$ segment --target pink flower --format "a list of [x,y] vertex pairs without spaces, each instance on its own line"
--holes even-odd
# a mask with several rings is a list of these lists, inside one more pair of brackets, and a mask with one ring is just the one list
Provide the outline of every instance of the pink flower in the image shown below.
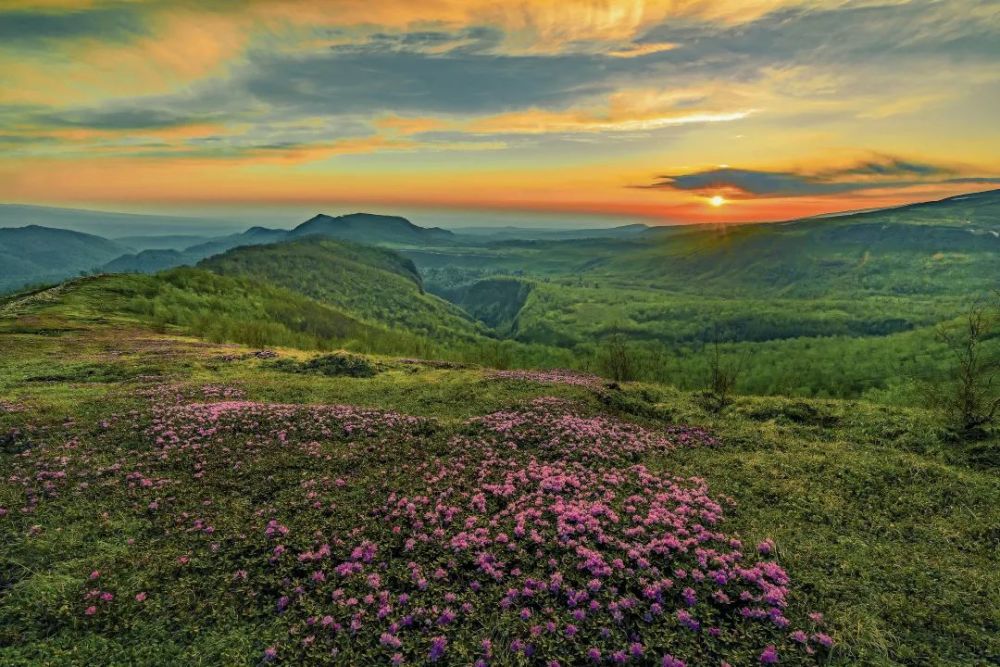
[[437,636],[432,639],[431,646],[428,656],[429,661],[435,662],[443,656],[448,643],[447,638],[443,636]]
[[90,616],[94,616],[97,612],[97,607],[95,606],[90,606],[84,611],[85,615]]
[[759,660],[761,664],[777,664],[779,661],[777,650],[773,645],[768,645],[760,655]]
[[140,592],[135,595],[135,600],[138,602],[144,602],[147,598],[147,594],[144,592]]

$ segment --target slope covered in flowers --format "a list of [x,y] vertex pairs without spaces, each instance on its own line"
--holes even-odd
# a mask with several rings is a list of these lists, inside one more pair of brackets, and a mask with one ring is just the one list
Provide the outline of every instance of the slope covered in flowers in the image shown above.
[[[522,665],[633,664],[638,665],[809,664],[823,656],[831,642],[817,614],[797,626],[788,619],[795,584],[774,557],[774,543],[746,545],[724,528],[731,499],[713,495],[703,479],[652,471],[644,463],[649,456],[668,456],[677,447],[715,447],[713,435],[697,428],[647,429],[603,415],[582,414],[572,402],[547,398],[455,423],[347,406],[264,403],[247,400],[239,390],[209,385],[196,392],[164,387],[148,390],[134,410],[10,439],[20,451],[0,486],[0,532],[29,550],[46,532],[46,517],[78,510],[80,524],[119,546],[94,560],[82,549],[58,594],[26,606],[24,615],[3,625],[0,644],[71,628],[85,637],[139,641],[144,622],[153,619],[178,636],[240,629],[243,657],[282,663]],[[5,567],[6,585],[15,588],[25,574]]]

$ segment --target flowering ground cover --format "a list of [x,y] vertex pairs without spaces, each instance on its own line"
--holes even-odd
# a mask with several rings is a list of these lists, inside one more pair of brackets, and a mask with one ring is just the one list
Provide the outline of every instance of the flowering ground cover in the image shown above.
[[558,369],[552,370],[500,370],[491,372],[491,377],[504,380],[519,380],[547,384],[562,384],[596,388],[604,385],[607,381],[595,375],[574,371]]
[[253,402],[235,388],[209,385],[193,392],[162,385],[143,391],[150,407],[111,415],[95,424],[67,424],[42,445],[25,441],[4,482],[3,519],[36,537],[47,529],[31,520],[50,505],[102,507],[101,517],[133,525],[137,536],[123,539],[115,558],[94,558],[67,580],[58,609],[46,604],[15,624],[69,625],[104,636],[127,632],[145,613],[166,614],[168,623],[184,624],[181,613],[208,613],[208,600],[263,625],[259,658],[270,661],[417,664],[732,664],[806,661],[826,652],[833,640],[816,625],[793,627],[785,612],[792,583],[772,554],[773,544],[746,545],[723,529],[726,498],[714,499],[704,480],[651,472],[641,463],[648,453],[717,444],[705,430],[675,427],[669,435],[601,416],[581,416],[567,400],[544,398],[447,427],[427,419],[340,405],[300,405]]
[[[997,650],[995,526],[1000,497],[996,476],[935,457],[920,418],[834,402],[812,404],[818,419],[802,424],[779,399],[742,400],[723,418],[708,418],[691,398],[668,390],[529,381],[463,368],[390,370],[368,379],[283,373],[251,355],[220,362],[220,349],[150,334],[123,339],[86,331],[64,335],[4,337],[15,354],[0,359],[0,664],[249,664],[634,665],[987,664]],[[73,369],[116,363],[121,371],[92,378]],[[620,392],[624,400],[608,403],[608,392]],[[635,415],[622,410],[643,401]]]

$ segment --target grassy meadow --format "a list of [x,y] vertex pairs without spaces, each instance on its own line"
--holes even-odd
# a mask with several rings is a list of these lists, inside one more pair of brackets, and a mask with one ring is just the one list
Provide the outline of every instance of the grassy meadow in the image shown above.
[[[477,365],[421,361],[389,356],[356,358],[371,376],[327,375],[312,353],[282,347],[276,359],[239,345],[215,343],[149,327],[133,315],[97,315],[70,289],[11,309],[3,320],[0,364],[1,504],[0,664],[258,664],[263,661],[397,664],[534,664],[543,657],[567,665],[599,661],[639,664],[759,664],[775,657],[782,664],[989,664],[1000,652],[996,526],[1000,521],[1000,481],[973,449],[950,444],[931,413],[858,401],[745,397],[719,416],[705,410],[697,394],[651,383],[611,384],[589,375],[491,370]],[[656,546],[642,528],[662,521],[678,542]],[[578,524],[571,513],[583,508],[613,513]]]

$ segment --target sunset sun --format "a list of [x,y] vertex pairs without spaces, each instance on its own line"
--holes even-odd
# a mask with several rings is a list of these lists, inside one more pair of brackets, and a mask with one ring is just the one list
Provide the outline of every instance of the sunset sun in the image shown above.
[[720,207],[727,203],[727,201],[723,196],[719,195],[715,195],[708,200],[710,205],[713,207]]

